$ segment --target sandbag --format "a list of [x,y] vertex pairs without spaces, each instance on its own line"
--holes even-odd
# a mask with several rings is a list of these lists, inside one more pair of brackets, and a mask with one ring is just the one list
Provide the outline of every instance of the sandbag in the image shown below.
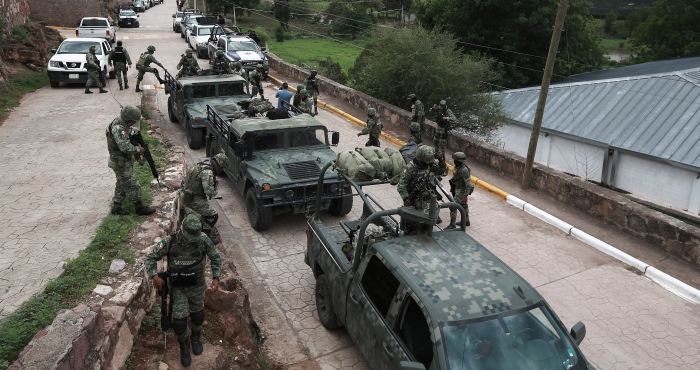
[[[361,154],[353,150],[350,150],[339,153],[337,158],[336,165],[341,169],[347,171],[347,175],[352,179],[354,179],[357,169],[362,165],[371,165]],[[375,173],[371,173],[372,179],[376,172],[375,169]]]
[[419,146],[415,143],[407,143],[407,144],[400,148],[399,151],[403,157],[405,161],[406,165],[407,164],[413,160],[416,156],[417,151]]

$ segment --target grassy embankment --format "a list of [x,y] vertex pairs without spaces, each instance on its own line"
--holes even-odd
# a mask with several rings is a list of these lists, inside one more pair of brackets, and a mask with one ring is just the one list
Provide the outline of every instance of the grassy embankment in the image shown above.
[[0,125],[6,117],[7,110],[14,107],[18,106],[20,98],[26,93],[34,91],[48,84],[49,80],[46,71],[38,72],[27,71],[9,79],[5,85],[0,84]]

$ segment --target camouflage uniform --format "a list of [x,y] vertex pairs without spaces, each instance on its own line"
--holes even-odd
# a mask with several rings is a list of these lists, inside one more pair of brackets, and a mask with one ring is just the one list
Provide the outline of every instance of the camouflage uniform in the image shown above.
[[309,94],[309,95],[313,100],[313,106],[315,114],[317,114],[317,101],[319,94],[319,84],[316,75],[318,71],[312,70],[310,75],[306,78],[305,83],[305,89]]
[[258,94],[259,92],[261,98],[265,100],[264,95],[262,83],[263,79],[264,81],[264,76],[262,68],[263,68],[261,64],[258,64],[255,71],[251,74],[249,80],[252,86],[256,86],[258,89]]
[[[190,335],[187,321],[188,315],[191,319],[191,335],[193,351],[195,355],[201,354],[202,348],[200,340],[200,336],[204,319],[204,298],[206,289],[205,270],[205,255],[209,258],[213,279],[219,280],[222,259],[216,248],[205,234],[200,232],[201,224],[194,215],[189,214],[184,219],[180,230],[162,239],[146,257],[146,268],[151,279],[157,275],[157,262],[167,256],[169,278],[167,282],[171,288],[170,295],[172,302],[172,314],[173,320],[171,326],[176,334],[181,350],[181,361],[183,366],[189,366],[191,359],[189,352],[190,344]],[[194,273],[193,277],[178,277],[183,273]]]
[[123,89],[122,80],[122,76],[123,74],[124,87],[128,90],[127,63],[130,67],[132,64],[129,54],[126,49],[121,46],[122,42],[118,41],[118,46],[111,50],[108,58],[108,62],[114,64],[114,68],[119,86],[121,91]]
[[176,67],[179,71],[176,78],[180,78],[184,76],[193,76],[197,75],[197,72],[200,68],[197,59],[193,57],[191,49],[188,49],[186,55],[182,55],[180,60]]
[[248,80],[248,73],[246,69],[242,68],[242,66],[241,62],[235,62],[234,64],[234,68],[232,72],[234,74],[236,74],[244,78],[244,79]]
[[103,86],[100,79],[101,68],[97,59],[95,55],[95,47],[91,45],[90,50],[86,55],[86,68],[88,72],[88,79],[86,85],[85,93],[90,93],[89,88],[96,84],[99,88],[101,93],[108,91],[103,90]]
[[138,70],[137,83],[136,92],[141,91],[140,84],[143,79],[145,73],[149,72],[154,74],[161,84],[165,83],[160,77],[157,69],[150,67],[150,63],[154,63],[162,68],[166,70],[162,64],[156,60],[152,53],[155,52],[155,47],[149,45],[147,52],[145,52],[140,56],[139,60],[136,65],[136,69]]
[[432,174],[438,176],[443,176],[447,174],[447,167],[444,161],[438,161],[433,159],[432,162],[426,165],[422,163],[418,165],[416,158],[414,160],[408,163],[400,180],[397,186],[397,190],[404,201],[406,201],[410,196],[416,179],[420,176]]
[[[448,132],[445,128],[441,127],[437,121],[438,125],[435,130],[434,140],[434,146],[436,150],[442,152],[444,156],[446,149],[446,145]],[[456,118],[450,109],[446,107],[446,101],[442,99],[437,107],[431,108],[431,111],[435,111],[437,113],[442,113],[447,118],[447,122],[452,126],[456,123]]]
[[181,191],[184,206],[191,209],[200,215],[200,221],[202,225],[202,231],[209,236],[218,219],[218,213],[207,200],[217,195],[216,176],[223,171],[223,166],[227,161],[225,154],[219,153],[213,158],[199,163],[187,173],[182,182]]
[[303,90],[305,90],[304,85],[300,84],[298,86],[297,84],[296,92],[293,97],[292,101],[292,105],[295,107],[299,108],[301,101],[300,92]]
[[421,125],[417,122],[411,122],[410,127],[409,125],[410,133],[410,137],[408,142],[411,143],[415,143],[420,145],[422,142],[422,134]]
[[224,51],[218,50],[215,58],[211,60],[211,69],[214,73],[221,74],[231,74],[232,72],[229,62],[224,56]]
[[[456,152],[453,156],[455,164],[453,172],[453,177],[450,181],[454,183],[455,193],[453,194],[455,201],[461,205],[465,209],[466,217],[466,226],[470,225],[468,210],[468,203],[463,201],[465,197],[466,197],[472,193],[474,189],[474,185],[471,184],[470,175],[470,169],[466,163],[466,155],[461,152]],[[457,211],[456,209],[450,209],[450,224],[447,228],[454,228],[456,223]]]
[[376,108],[369,108],[367,111],[369,117],[366,123],[366,127],[357,135],[359,136],[369,134],[369,139],[364,146],[373,146],[380,147],[380,143],[379,139],[382,131],[383,125],[380,120],[376,115]]
[[311,99],[308,98],[308,93],[306,90],[302,90],[300,93],[301,98],[300,99],[298,108],[304,113],[310,114],[312,117],[316,115],[313,110],[313,105]]
[[407,99],[412,102],[411,109],[412,119],[411,117],[412,122],[416,122],[420,124],[422,130],[425,119],[425,115],[424,104],[417,98],[415,94],[410,94]]

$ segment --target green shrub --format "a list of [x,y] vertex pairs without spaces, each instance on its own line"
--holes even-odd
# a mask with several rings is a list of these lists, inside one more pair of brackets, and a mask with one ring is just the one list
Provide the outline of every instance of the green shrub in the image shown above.
[[283,42],[285,37],[285,32],[283,28],[284,27],[278,26],[274,31],[275,40],[279,42]]
[[341,84],[345,84],[348,79],[347,75],[343,71],[341,66],[338,62],[334,62],[330,56],[325,60],[319,61],[319,73],[323,76]]
[[268,32],[267,32],[265,28],[259,26],[254,29],[259,39],[260,39],[259,44],[262,47],[266,45],[271,38]]
[[19,41],[26,42],[30,41],[29,35],[27,31],[24,27],[20,26],[14,26],[12,29],[11,34],[12,32],[12,38]]

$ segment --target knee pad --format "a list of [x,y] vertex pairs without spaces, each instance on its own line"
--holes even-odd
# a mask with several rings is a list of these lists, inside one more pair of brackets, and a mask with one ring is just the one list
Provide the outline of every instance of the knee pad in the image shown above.
[[205,317],[205,315],[203,311],[199,311],[199,312],[189,314],[193,325],[195,325],[199,326],[203,324]]
[[211,227],[212,227],[217,223],[218,219],[218,214],[214,214],[216,215],[208,216],[203,216],[204,221]]
[[180,319],[174,319],[171,325],[173,329],[174,332],[178,335],[185,333],[187,329],[187,318],[182,318]]

